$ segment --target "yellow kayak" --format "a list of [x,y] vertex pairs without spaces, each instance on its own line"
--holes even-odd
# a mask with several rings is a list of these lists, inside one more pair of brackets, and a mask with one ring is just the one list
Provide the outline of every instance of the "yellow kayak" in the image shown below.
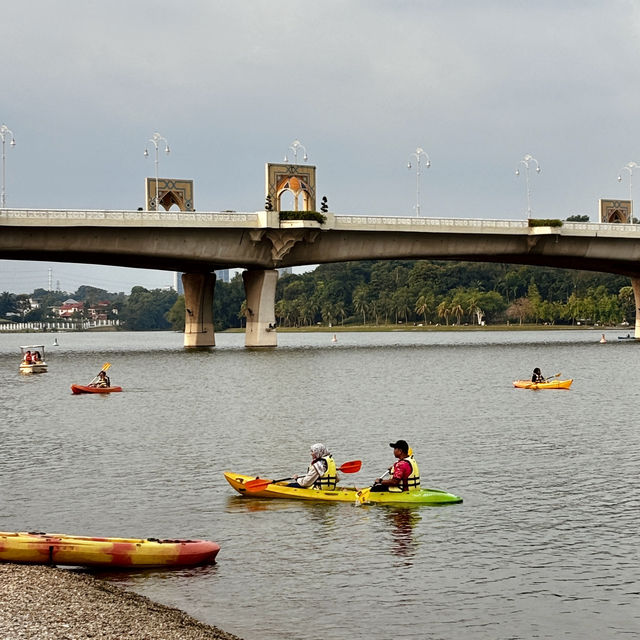
[[[277,498],[342,502],[356,502],[358,498],[358,489],[354,487],[338,487],[334,490],[289,487],[283,484],[271,483],[259,491],[248,491],[244,486],[248,481],[257,479],[256,476],[238,474],[227,471],[223,476],[237,492],[246,497]],[[416,504],[437,505],[461,503],[462,498],[441,490],[424,488],[422,489],[400,492],[368,492],[366,501],[370,503],[401,504]]]
[[203,540],[166,540],[152,539],[87,537],[29,532],[0,532],[0,561],[23,563],[83,566],[95,566],[137,568],[199,565],[213,562],[220,548],[217,543]]
[[569,379],[567,380],[550,380],[543,382],[535,383],[529,380],[517,380],[513,382],[513,386],[517,388],[532,389],[569,389],[574,379]]

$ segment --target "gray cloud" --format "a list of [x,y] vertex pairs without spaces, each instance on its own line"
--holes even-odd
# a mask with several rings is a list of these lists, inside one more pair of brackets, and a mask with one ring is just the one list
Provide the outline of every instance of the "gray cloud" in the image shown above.
[[[578,212],[595,216],[598,197],[628,197],[628,184],[615,181],[621,165],[640,158],[638,150],[640,7],[632,0],[549,2],[439,2],[325,1],[321,3],[281,2],[99,2],[72,0],[58,4],[37,0],[6,7],[0,53],[4,61],[1,117],[13,130],[19,143],[7,156],[9,206],[135,208],[141,205],[144,177],[153,173],[153,164],[141,156],[147,140],[156,129],[170,140],[173,153],[159,164],[162,174],[195,179],[198,210],[255,210],[263,204],[263,162],[281,159],[294,137],[302,140],[318,170],[319,188],[336,212],[412,215],[415,202],[415,174],[405,169],[409,153],[419,145],[429,152],[433,167],[422,176],[422,215],[521,218],[526,208],[524,182],[513,171],[525,152],[534,154],[544,171],[532,181],[535,214],[562,218]],[[0,271],[0,290],[7,287]]]

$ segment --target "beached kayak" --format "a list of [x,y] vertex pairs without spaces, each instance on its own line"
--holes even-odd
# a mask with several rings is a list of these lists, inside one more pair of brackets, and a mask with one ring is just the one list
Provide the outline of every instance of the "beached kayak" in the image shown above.
[[569,389],[574,379],[569,379],[567,380],[550,380],[545,382],[535,383],[529,380],[517,380],[513,382],[513,386],[517,388],[532,389]]
[[[298,499],[343,502],[356,502],[358,489],[354,487],[338,487],[334,490],[323,490],[288,487],[282,484],[270,484],[265,488],[256,492],[250,492],[243,486],[248,480],[256,480],[256,476],[238,474],[227,471],[224,476],[231,486],[242,495],[247,497]],[[462,498],[441,490],[424,488],[405,492],[368,492],[367,502],[374,503],[397,504],[414,504],[439,505],[461,503]]]
[[104,393],[121,392],[123,388],[119,386],[109,387],[97,387],[87,386],[72,384],[71,389],[73,394],[94,393]]
[[21,563],[136,568],[181,566],[189,566],[213,563],[220,548],[217,543],[203,540],[171,540],[86,537],[57,534],[14,532],[0,532],[0,561]]

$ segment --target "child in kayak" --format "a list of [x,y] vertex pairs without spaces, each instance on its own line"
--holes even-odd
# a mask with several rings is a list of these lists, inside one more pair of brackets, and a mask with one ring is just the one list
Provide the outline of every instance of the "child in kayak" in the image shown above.
[[545,382],[545,378],[542,376],[540,368],[536,367],[537,368],[534,368],[531,380],[534,384],[535,383]]

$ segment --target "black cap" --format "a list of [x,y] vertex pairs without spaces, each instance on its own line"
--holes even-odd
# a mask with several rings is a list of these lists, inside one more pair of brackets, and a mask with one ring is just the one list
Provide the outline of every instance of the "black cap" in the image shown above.
[[394,443],[390,443],[390,447],[395,448],[393,449],[397,448],[403,451],[408,453],[409,447],[408,443],[404,440],[398,440],[398,441]]

